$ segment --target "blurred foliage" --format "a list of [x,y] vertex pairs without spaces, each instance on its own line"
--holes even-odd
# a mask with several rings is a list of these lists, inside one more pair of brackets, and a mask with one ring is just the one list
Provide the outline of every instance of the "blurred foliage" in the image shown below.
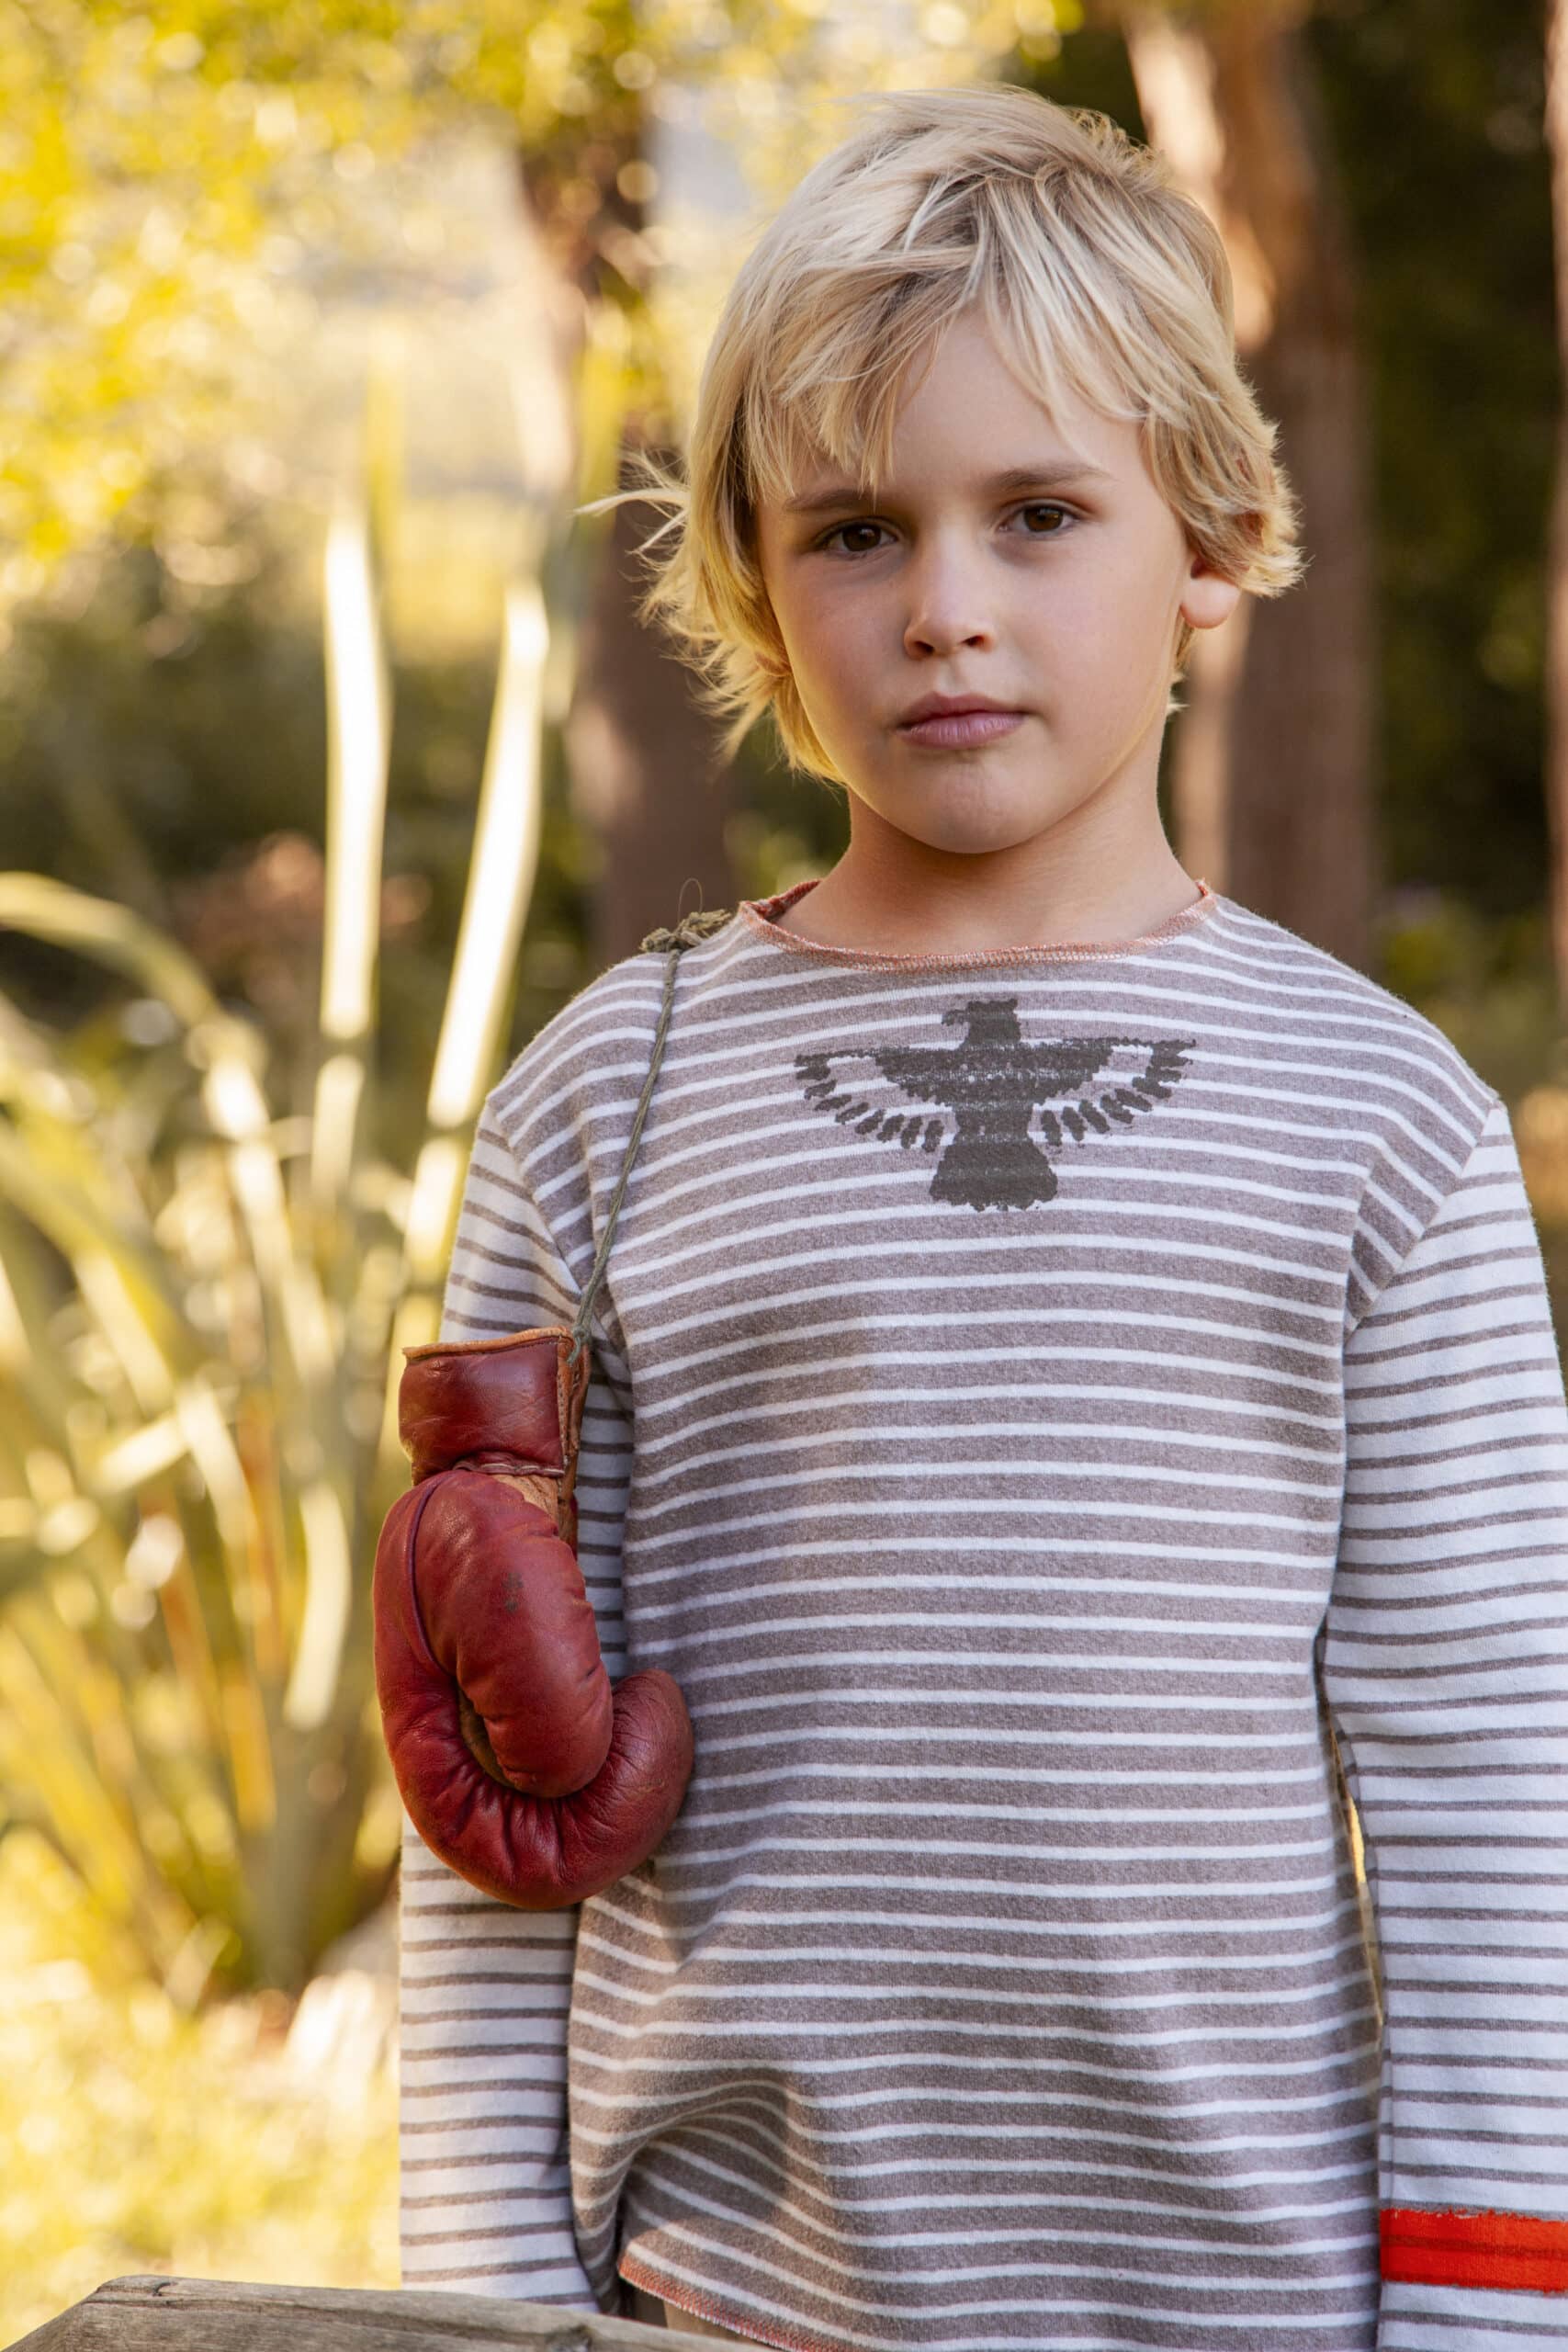
[[400,1477],[382,1443],[388,1360],[405,1272],[408,1175],[359,1152],[345,1183],[322,1193],[310,1162],[315,1126],[299,1104],[268,1102],[268,1053],[260,1030],[224,1012],[182,953],[117,909],[28,876],[0,876],[0,922],[107,962],[131,980],[130,990],[63,1033],[0,1001],[0,1803],[48,1838],[164,1983],[198,1996],[207,1982],[300,1985],[321,1951],[386,1894],[401,1826],[374,1711],[365,1561]]
[[1554,1068],[1562,1046],[1544,914],[1540,909],[1489,920],[1458,893],[1427,888],[1408,888],[1393,895],[1387,910],[1382,951],[1386,983],[1439,1025],[1483,1078],[1512,1104]]
[[[670,251],[649,156],[655,128],[686,120],[692,88],[705,90],[761,191],[798,171],[802,141],[832,134],[821,101],[835,85],[1000,72],[1140,125],[1119,39],[1074,6],[952,5],[912,11],[918,40],[900,54],[871,18],[829,28],[815,0],[668,0],[635,10],[616,0],[334,0],[315,9],[194,0],[141,10],[100,0],[0,0],[0,538],[27,550],[33,584],[109,527],[191,566],[254,561],[234,514],[254,509],[269,399],[319,303],[363,278],[381,301],[417,296],[459,225],[439,202],[441,138],[488,122],[512,139],[551,251],[589,297],[624,310],[630,405],[657,401],[666,368],[645,301]],[[1357,238],[1375,409],[1387,880],[1453,887],[1490,913],[1520,911],[1540,891],[1542,573],[1556,397],[1547,165],[1540,132],[1541,28],[1539,0],[1318,0],[1308,27]],[[133,878],[107,781],[96,793],[104,821],[78,823]],[[191,509],[203,450],[229,469],[209,513]],[[91,803],[101,756],[73,759],[74,801]],[[281,803],[317,765],[277,762],[273,786]],[[148,681],[178,691],[177,658]],[[242,839],[295,822],[283,808]],[[299,691],[273,707],[310,710]]]
[[643,152],[645,125],[672,104],[671,83],[716,85],[720,108],[763,186],[798,172],[802,127],[827,87],[968,77],[1012,52],[1048,56],[1081,16],[1076,0],[939,0],[897,26],[851,14],[826,37],[817,0],[321,0],[235,7],[231,1],[0,0],[0,602],[37,592],[71,556],[113,529],[144,537],[171,485],[202,447],[243,480],[313,302],[357,269],[387,296],[418,281],[447,234],[439,209],[400,166],[446,137],[488,122],[515,141],[536,218],[553,257],[589,300],[621,303],[635,324],[628,361],[643,400],[656,401],[663,372],[653,316],[641,298],[661,250],[642,218],[658,180]]
[[[129,548],[102,564],[92,596],[74,616],[37,607],[20,616],[0,673],[0,797],[7,856],[14,864],[122,900],[180,942],[222,1000],[265,1024],[278,1069],[300,1068],[315,1051],[323,902],[324,684],[320,625],[299,604],[286,556],[255,519],[247,528],[251,575],[237,584],[195,590],[171,575],[152,548]],[[427,1080],[461,910],[494,684],[491,657],[418,658],[392,641],[393,697],[373,1116],[376,1148],[395,1158]],[[592,976],[587,928],[597,848],[572,808],[559,725],[544,729],[543,833],[505,1047],[508,1058]],[[738,759],[729,846],[737,889],[761,896],[833,862],[848,833],[842,796],[775,765],[760,733]],[[0,930],[0,983],[39,1017],[83,1019],[104,995],[103,977],[80,960]]]
[[1560,1348],[1568,1351],[1568,1050],[1563,1042],[1544,911],[1538,908],[1516,915],[1488,917],[1454,890],[1408,888],[1394,895],[1388,909],[1383,947],[1387,982],[1438,1025],[1508,1106],[1547,1271]]
[[[230,1002],[180,943],[126,906],[36,873],[0,874],[0,927],[31,950],[93,963],[108,978],[73,1015],[0,995],[0,1830],[19,1819],[44,1834],[165,1987],[192,2001],[215,1984],[302,1986],[324,1949],[381,1901],[394,1871],[401,1820],[382,1744],[371,1668],[369,1572],[378,1525],[406,1476],[395,1424],[400,1348],[434,1338],[470,1127],[501,1046],[543,826],[542,738],[547,681],[569,692],[578,565],[544,548],[563,612],[550,632],[538,578],[521,573],[509,589],[480,790],[433,1057],[396,1056],[399,1081],[378,1101],[379,971],[434,890],[422,876],[383,876],[391,720],[372,507],[347,506],[328,533],[323,593],[327,791],[323,842],[276,833],[183,890],[185,925]],[[379,506],[396,500],[396,448],[373,401],[367,471]],[[235,1012],[243,990],[265,1018]]]
[[[295,1065],[314,1052],[323,915],[325,692],[320,622],[294,594],[284,555],[255,523],[248,533],[254,571],[243,583],[194,592],[171,576],[152,549],[130,549],[103,566],[89,601],[73,616],[38,608],[19,617],[0,673],[0,799],[7,862],[121,900],[181,942],[223,1000],[265,1023],[276,1054]],[[375,1113],[378,1148],[394,1152],[427,1080],[462,904],[494,684],[493,653],[395,662]],[[547,730],[543,848],[518,977],[515,1031],[520,1043],[591,976],[584,943],[592,848],[570,813],[558,729]],[[83,1016],[103,992],[101,977],[76,958],[0,933],[0,980],[38,1013]]]
[[1543,145],[1543,15],[1538,0],[1327,0],[1309,30],[1359,251],[1361,327],[1372,390],[1376,481],[1383,831],[1388,881],[1453,891],[1484,919],[1512,919],[1540,906],[1545,870],[1541,698],[1547,556],[1558,396],[1548,155]]
[[131,1954],[106,1939],[103,1919],[54,1855],[25,1831],[0,1843],[0,2341],[10,2342],[117,2275],[170,2273],[334,2286],[397,2285],[396,2084],[384,2065],[318,2069],[287,2038],[292,2005],[279,1994],[253,1995],[193,2017],[143,1978]]
[[[125,516],[132,528],[150,523],[158,483],[191,449],[260,424],[270,386],[268,362],[299,334],[326,271],[341,277],[355,254],[388,264],[385,239],[369,237],[377,165],[477,112],[503,107],[525,141],[548,141],[571,119],[615,141],[637,98],[614,67],[637,52],[628,6],[572,6],[542,11],[525,0],[494,0],[479,10],[447,0],[343,0],[236,8],[221,0],[138,9],[109,0],[11,0],[0,6],[1,271],[6,447],[0,453],[0,532],[13,546],[14,585],[39,586],[63,559]],[[403,241],[402,262],[418,274],[418,234]]]

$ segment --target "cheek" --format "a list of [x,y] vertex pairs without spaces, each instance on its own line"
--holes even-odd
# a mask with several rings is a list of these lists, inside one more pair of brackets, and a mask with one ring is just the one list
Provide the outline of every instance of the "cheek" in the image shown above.
[[1048,583],[1030,604],[1026,625],[1044,661],[1081,677],[1092,676],[1106,694],[1122,702],[1142,693],[1145,670],[1164,658],[1172,593],[1165,566],[1137,560],[1080,569],[1073,577]]
[[857,679],[863,686],[865,675],[863,642],[867,634],[867,616],[852,600],[806,597],[794,601],[788,614],[778,617],[798,685],[805,698],[842,702],[849,699]]

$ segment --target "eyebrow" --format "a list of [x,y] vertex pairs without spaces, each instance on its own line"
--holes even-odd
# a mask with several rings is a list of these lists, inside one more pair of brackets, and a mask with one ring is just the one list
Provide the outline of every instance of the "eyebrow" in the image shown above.
[[[976,486],[981,492],[1000,496],[1031,489],[1053,489],[1112,479],[1107,469],[1084,461],[1066,461],[1014,467],[989,477]],[[787,499],[781,510],[787,514],[816,514],[865,499],[871,494],[862,486],[838,484]]]

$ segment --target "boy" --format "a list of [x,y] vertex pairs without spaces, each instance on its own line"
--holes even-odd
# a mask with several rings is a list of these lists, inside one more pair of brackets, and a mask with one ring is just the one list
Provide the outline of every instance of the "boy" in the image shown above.
[[[477,1894],[410,1838],[404,1885],[405,2280],[608,2310],[810,2352],[1165,2347],[1189,2352],[1512,2352],[1568,2335],[1562,1790],[1568,1753],[1567,1423],[1536,1242],[1502,1106],[1433,1029],[1373,985],[1186,876],[1159,830],[1155,785],[1169,689],[1194,632],[1295,576],[1290,502],[1232,345],[1226,267],[1212,229],[1112,126],[1005,88],[883,96],[789,200],[739,273],[704,372],[680,534],[650,592],[741,732],[770,707],[793,762],[845,787],[852,843],[831,873],[739,912],[682,958],[671,1038],[597,1310],[580,1487],[581,1557],[610,1668],[667,1667],[691,1706],[698,1759],[682,1815],[653,1860],[572,1914],[520,1914]],[[477,1138],[444,1328],[462,1340],[570,1320],[602,1227],[655,1027],[662,962],[643,956],[605,973],[536,1038],[491,1094]],[[1339,1770],[1360,1806],[1378,1958],[1365,1947]]]

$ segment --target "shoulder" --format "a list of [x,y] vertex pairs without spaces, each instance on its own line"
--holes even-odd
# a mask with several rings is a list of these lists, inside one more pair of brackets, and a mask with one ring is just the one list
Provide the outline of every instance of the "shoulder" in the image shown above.
[[[615,962],[582,989],[541,1028],[513,1060],[486,1100],[484,1118],[522,1157],[540,1133],[558,1134],[566,1127],[590,1132],[603,1114],[623,1125],[626,1105],[636,1098],[647,1071],[664,998],[670,956],[653,946]],[[685,946],[679,959],[682,986],[695,982],[705,967],[723,955],[731,932],[728,926]],[[660,946],[671,934],[656,933],[650,935]]]
[[1482,1142],[1502,1115],[1498,1098],[1436,1025],[1391,991],[1278,924],[1223,900],[1213,941],[1236,1040],[1261,1040],[1243,1054],[1286,1123],[1321,1150],[1327,1136],[1355,1191],[1347,1306],[1352,1323],[1363,1316],[1416,1241],[1463,1184]]
[[1345,1101],[1460,1143],[1467,1156],[1499,1099],[1435,1023],[1384,987],[1280,924],[1222,899],[1212,935],[1213,956],[1239,1013],[1244,1005],[1254,1010],[1269,1032],[1297,1043]]
[[487,1097],[483,1117],[524,1158],[542,1126],[556,1131],[580,1118],[596,1097],[645,1065],[657,1021],[663,958],[640,953],[612,966],[576,994],[524,1046]]

